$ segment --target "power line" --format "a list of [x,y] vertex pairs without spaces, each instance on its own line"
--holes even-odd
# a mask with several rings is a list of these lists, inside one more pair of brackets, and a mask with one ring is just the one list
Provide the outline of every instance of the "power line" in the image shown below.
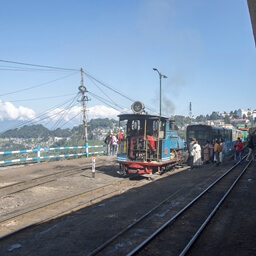
[[79,113],[77,114],[67,121],[62,125],[58,128],[61,128],[74,119],[81,114]]
[[[63,112],[61,116],[60,116],[58,120],[54,125],[51,130],[54,130],[61,122],[64,118],[69,112],[74,105],[75,105],[75,100],[76,100],[74,97],[73,101],[68,105],[70,106],[61,112]],[[78,99],[78,94],[77,97]]]
[[70,70],[57,70],[42,68],[38,68],[24,67],[20,68],[22,67],[18,67],[14,66],[16,67],[10,66],[0,65],[0,70],[5,71],[9,71],[26,72],[42,72],[47,73],[45,72],[52,73],[58,73],[62,72],[62,73],[66,72],[70,72]]
[[96,78],[91,75],[87,73],[83,72],[88,78],[90,77],[91,79],[90,80],[92,79],[96,81],[112,91],[131,101],[132,102],[133,102],[135,101],[131,99],[125,95],[120,92],[119,92],[115,89],[112,88],[105,83]]
[[95,86],[105,95],[108,99],[114,103],[113,99],[110,97],[104,92],[98,87],[100,86],[96,86],[98,85],[93,81],[91,77],[88,77]]
[[[100,101],[106,105],[110,107],[116,109],[114,110],[120,111],[121,108],[122,112],[125,107],[120,106],[114,103],[114,105],[113,107],[113,103],[112,103],[101,97],[93,93],[88,91],[87,93]],[[116,107],[116,106],[119,108],[118,110]]]
[[57,105],[48,110],[38,114],[37,116],[31,119],[24,121],[20,121],[15,127],[11,127],[2,132],[0,132],[0,135],[4,133],[4,132],[8,130],[17,128],[17,129],[25,125],[33,125],[33,124],[41,122],[45,120],[46,119],[51,118],[57,115],[58,115],[63,112],[63,109],[54,113],[51,114],[51,115],[48,113],[53,112],[71,101],[73,101],[78,97],[78,93],[76,96],[71,99],[67,100],[63,103]]
[[[92,80],[92,79],[96,81],[106,87],[110,90],[118,94],[132,102],[136,101],[133,99],[131,99],[125,95],[119,92],[115,89],[113,89],[109,86],[107,85],[103,82],[96,78],[92,76],[87,73],[85,73],[88,78],[96,85]],[[123,107],[120,106],[111,99],[114,97],[110,97],[106,96],[113,102],[113,104],[123,110]],[[145,106],[146,108],[147,109],[155,113],[159,112],[155,109],[153,109],[149,107]],[[113,106],[110,106],[110,105],[106,103],[106,101],[101,98],[102,99],[100,100],[109,106],[113,108]],[[99,99],[99,96],[91,93],[94,97]],[[105,92],[104,94],[106,95]],[[98,89],[98,86],[97,87]]]
[[62,79],[64,79],[75,74],[77,74],[77,72],[71,74],[57,79],[44,83],[34,86],[23,89],[22,90],[18,90],[11,92],[3,94],[0,95],[0,97],[8,95],[13,94],[24,91],[33,89],[44,85],[52,83],[58,81]]
[[0,62],[9,63],[21,65],[31,66],[38,67],[47,68],[60,70],[64,70],[68,71],[66,70],[73,71],[81,71],[78,69],[73,69],[67,68],[57,67],[42,65],[34,64],[19,62],[12,61],[6,60],[0,60]]
[[54,98],[58,98],[68,96],[74,95],[72,94],[67,94],[65,95],[54,96],[48,97],[37,98],[29,99],[21,100],[7,101],[12,103],[15,102],[30,101],[38,100],[47,99]]

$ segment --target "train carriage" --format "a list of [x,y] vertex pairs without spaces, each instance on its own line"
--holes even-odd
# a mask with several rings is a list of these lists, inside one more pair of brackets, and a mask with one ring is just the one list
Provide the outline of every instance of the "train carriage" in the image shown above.
[[122,139],[119,142],[117,157],[117,161],[122,169],[124,174],[138,174],[143,175],[155,173],[161,173],[173,166],[184,162],[186,155],[184,151],[184,140],[178,136],[178,130],[174,120],[171,120],[167,118],[154,115],[149,115],[144,112],[143,104],[140,102],[135,102],[132,106],[133,114],[125,114],[119,115],[119,121],[126,124],[126,136]]
[[186,135],[186,139],[188,146],[191,141],[192,138],[196,138],[198,141],[201,147],[206,144],[206,140],[212,141],[213,140],[222,138],[225,144],[225,147],[223,148],[224,154],[228,154],[229,152],[233,150],[233,148],[234,144],[238,137],[240,137],[244,142],[245,138],[246,140],[244,132],[242,130],[236,129],[226,128],[218,126],[214,126],[199,124],[192,124],[194,125],[189,125],[187,126]]

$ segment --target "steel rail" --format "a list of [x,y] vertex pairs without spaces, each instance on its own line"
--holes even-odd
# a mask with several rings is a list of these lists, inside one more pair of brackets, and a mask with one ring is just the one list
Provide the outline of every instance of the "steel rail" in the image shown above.
[[[156,230],[143,241],[131,251],[125,255],[129,256],[134,255],[140,251],[152,240],[166,228],[183,213],[188,209],[206,193],[220,181],[227,175],[235,168],[240,164],[238,163],[237,163],[229,169],[214,182],[209,186],[202,192],[190,202],[182,209],[166,222]],[[245,159],[245,158],[246,157],[242,158]]]
[[[85,202],[76,205],[60,212],[55,213],[42,219],[40,219],[34,222],[24,226],[12,232],[10,232],[4,235],[0,236],[0,241],[5,238],[27,228],[41,223],[45,221],[68,213],[71,211],[76,210],[81,208],[103,200],[109,197],[114,194],[118,194],[121,189],[123,190],[123,184],[127,184],[127,187],[133,187],[133,182],[129,180],[123,179],[125,180],[118,181],[92,190],[80,192],[68,197],[58,198],[60,199],[38,206],[36,206],[24,212],[10,216],[0,221],[0,225],[3,226],[4,223],[9,222],[15,219],[20,218],[24,219],[24,216],[40,211],[43,209],[52,208],[54,205],[63,204],[69,201],[74,201],[74,199],[83,197],[96,192],[100,192],[100,194],[103,190],[115,188],[109,192],[100,195],[92,198]],[[142,180],[135,183],[144,182]]]
[[194,243],[204,229],[217,211],[222,204],[235,186],[245,172],[248,168],[252,161],[251,159],[240,174],[232,184],[230,187],[213,210],[206,219],[195,234],[191,239],[187,245],[180,254],[180,256],[184,256]]
[[143,215],[134,222],[129,225],[118,233],[101,245],[93,251],[87,255],[89,256],[93,256],[100,252],[104,249],[110,244],[117,238],[121,235],[123,234],[130,229],[140,222],[148,216],[154,211],[162,205],[164,204],[175,195],[183,189],[181,188],[171,195],[165,199],[157,205]]
[[[10,184],[9,185],[0,187],[0,196],[4,196],[4,195],[8,194],[8,195],[16,193],[38,186],[55,181],[57,178],[61,177],[66,177],[71,176],[78,173],[82,172],[86,168],[90,167],[93,165],[90,163],[86,163],[85,166],[72,168],[67,170],[62,171],[49,174],[31,179],[32,180],[27,180]],[[14,190],[13,192],[9,193],[2,193],[2,191],[14,188],[23,186],[24,184],[26,187],[22,189]],[[54,179],[50,179],[45,181],[45,179],[49,178],[53,177],[54,177]],[[100,164],[105,162],[103,161],[102,161],[98,163]],[[31,184],[33,183],[37,183],[35,185]]]

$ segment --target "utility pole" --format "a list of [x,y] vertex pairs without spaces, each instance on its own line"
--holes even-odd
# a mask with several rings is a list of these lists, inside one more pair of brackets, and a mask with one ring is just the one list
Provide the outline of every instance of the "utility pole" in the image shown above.
[[160,108],[159,106],[160,110],[160,116],[161,118],[161,113],[162,105],[161,107],[162,103],[161,105],[162,97],[162,83],[161,82],[162,78],[166,78],[168,77],[164,75],[159,72],[157,68],[153,68],[153,70],[158,72],[160,81]]
[[190,125],[192,122],[192,104],[190,101],[189,108],[189,113],[190,121]]
[[88,92],[85,86],[84,85],[83,74],[83,70],[81,67],[81,84],[78,88],[81,94],[81,101],[80,99],[82,106],[83,122],[83,126],[82,137],[85,141],[86,151],[86,157],[88,157],[88,141],[87,126],[86,109],[86,102],[89,100],[86,94],[86,92]]

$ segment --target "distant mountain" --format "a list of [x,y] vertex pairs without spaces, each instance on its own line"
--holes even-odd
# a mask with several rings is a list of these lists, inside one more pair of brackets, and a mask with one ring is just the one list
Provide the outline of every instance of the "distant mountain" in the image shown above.
[[[47,113],[44,117],[37,118],[33,115],[30,120],[28,117],[30,115],[20,116],[19,114],[8,116],[8,112],[3,112],[4,110],[3,108],[0,112],[0,134],[8,130],[22,127],[25,125],[30,125],[28,126],[40,124],[46,127],[47,129],[52,130],[57,129],[55,128],[60,127],[64,129],[68,128],[71,129],[76,126],[82,125],[82,118],[81,107],[76,106],[69,112],[65,116],[53,114],[52,112]],[[87,109],[86,113],[87,121],[90,121],[91,119],[106,118],[117,120],[120,112],[112,108],[103,105],[100,105],[88,108]],[[14,121],[13,116],[16,116]]]
[[16,120],[3,120],[5,121],[0,121],[0,133],[1,133],[7,130],[12,129],[13,129],[19,125],[20,121]]
[[99,105],[97,106],[96,106],[88,108],[87,115],[88,120],[100,118],[106,118],[113,119],[117,120],[119,118],[117,117],[120,113],[120,111],[118,111],[112,108],[104,106],[105,105]]
[[[2,133],[0,133],[0,138],[22,138],[26,139],[31,138],[45,138],[50,136],[57,137],[71,137],[78,134],[79,134],[80,137],[82,133],[82,125],[76,126],[75,125],[72,129],[66,128],[62,128],[64,129],[59,128],[52,130],[50,130],[42,125],[43,124],[39,124],[35,125],[26,125],[22,127],[18,128],[10,129]],[[103,118],[105,119],[97,118],[95,119],[91,119],[88,123],[88,131],[89,137],[91,133],[92,135],[93,130],[98,128],[107,129],[111,129],[116,126],[118,125],[118,121],[113,119]]]

